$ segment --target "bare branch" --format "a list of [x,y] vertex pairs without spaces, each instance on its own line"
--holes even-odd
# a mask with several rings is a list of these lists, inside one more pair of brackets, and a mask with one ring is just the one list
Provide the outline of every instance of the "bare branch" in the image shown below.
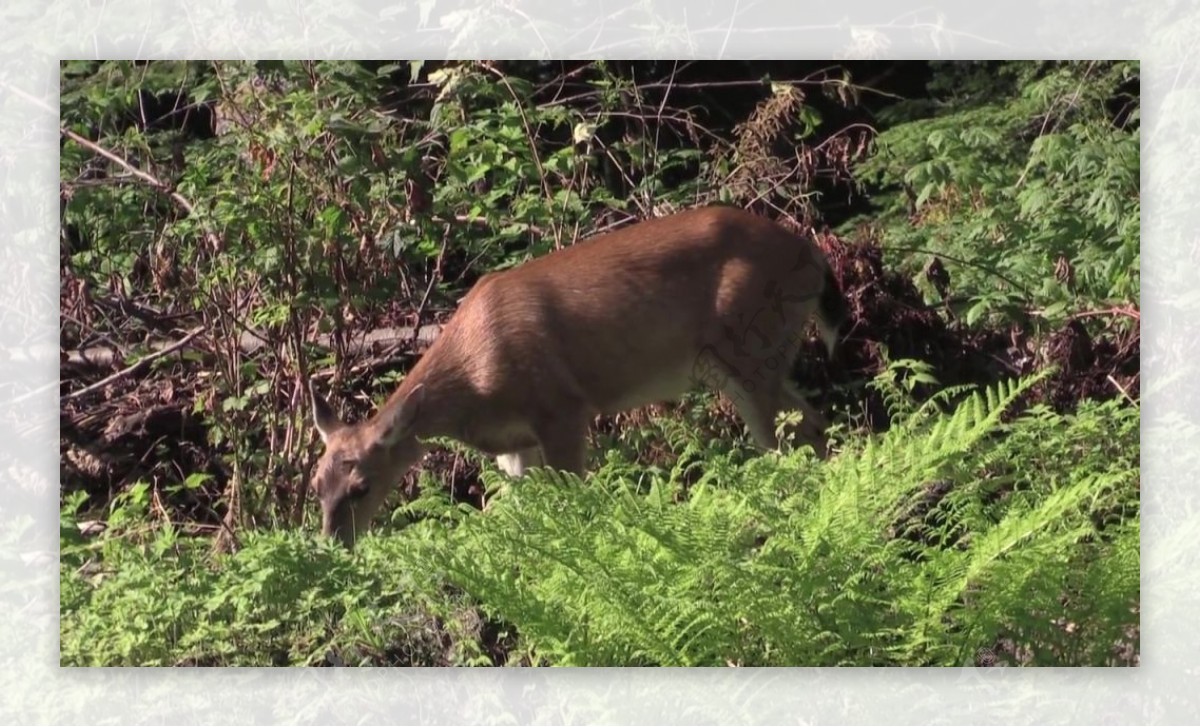
[[[127,160],[113,152],[61,125],[60,134],[74,141],[90,151],[111,161],[126,170],[132,175],[156,191],[166,196],[170,199],[189,216],[196,217],[195,206],[185,197],[168,184],[149,173],[137,167]],[[204,237],[214,251],[221,248],[220,241],[216,234],[206,227]]]
[[95,383],[61,397],[61,401],[65,401],[83,396],[98,390],[120,379],[138,372],[146,367],[153,361],[168,355],[183,348],[204,331],[205,327],[197,327],[179,340],[163,349],[147,355],[131,365]]

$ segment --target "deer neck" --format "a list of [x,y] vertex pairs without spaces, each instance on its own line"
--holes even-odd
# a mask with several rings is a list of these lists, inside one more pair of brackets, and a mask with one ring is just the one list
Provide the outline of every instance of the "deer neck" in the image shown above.
[[413,435],[422,440],[435,437],[456,437],[460,435],[460,419],[470,408],[469,396],[470,386],[461,366],[456,365],[454,354],[444,346],[438,346],[436,342],[405,378],[401,384],[375,416],[381,420],[391,416],[419,384],[424,390],[423,401],[420,411],[415,420]]

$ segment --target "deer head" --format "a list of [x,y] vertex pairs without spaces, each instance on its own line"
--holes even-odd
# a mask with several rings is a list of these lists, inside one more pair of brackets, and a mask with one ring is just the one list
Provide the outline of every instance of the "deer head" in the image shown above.
[[415,423],[421,414],[426,388],[416,385],[402,397],[396,397],[375,416],[359,424],[347,424],[340,419],[326,400],[317,394],[310,383],[315,426],[326,448],[317,464],[312,482],[313,491],[322,508],[322,533],[336,538],[348,547],[353,547],[358,533],[365,529],[389,493],[408,469],[423,456],[426,447],[417,439]]

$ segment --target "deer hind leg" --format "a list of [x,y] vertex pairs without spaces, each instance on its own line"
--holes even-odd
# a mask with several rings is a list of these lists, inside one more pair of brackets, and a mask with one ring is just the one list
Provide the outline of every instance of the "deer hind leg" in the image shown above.
[[544,466],[544,460],[540,448],[533,447],[514,452],[498,455],[496,459],[499,468],[511,477],[516,478],[522,477],[529,468]]
[[582,478],[585,472],[587,449],[587,432],[588,416],[582,407],[569,407],[539,426],[535,432],[539,441],[544,465],[551,468],[572,473]]

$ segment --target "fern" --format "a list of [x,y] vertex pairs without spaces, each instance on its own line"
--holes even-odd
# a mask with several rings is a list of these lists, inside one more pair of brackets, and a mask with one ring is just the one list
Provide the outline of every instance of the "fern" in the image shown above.
[[252,534],[238,553],[209,562],[203,550],[167,532],[63,541],[63,662],[120,664],[319,662],[333,651],[352,663],[490,663],[476,609],[518,641],[505,649],[511,660],[560,665],[962,665],[980,659],[1025,664],[1125,664],[1137,647],[1139,580],[1138,410],[1114,403],[1084,403],[1074,415],[1059,415],[1040,405],[1016,416],[1012,409],[1037,377],[972,391],[942,392],[939,406],[916,406],[900,389],[894,425],[883,435],[853,441],[828,463],[804,453],[766,454],[745,461],[677,431],[673,448],[705,450],[704,458],[646,476],[614,454],[587,480],[540,469],[516,483],[489,469],[483,477],[492,495],[484,512],[462,510],[434,488],[402,511],[423,518],[398,530],[366,535],[352,554],[294,533]]
[[[740,466],[718,461],[719,478],[707,473],[687,489],[674,480],[681,470],[640,483],[602,468],[585,485],[539,470],[485,511],[445,531],[446,545],[432,553],[437,567],[495,617],[515,626],[525,650],[547,663],[591,665],[850,664],[961,664],[1006,639],[1037,645],[1020,651],[1028,663],[1104,663],[1112,657],[1098,641],[1128,628],[1137,596],[1137,550],[1130,550],[1136,461],[1128,455],[1137,420],[1101,405],[1064,419],[1040,409],[1005,425],[1002,416],[1038,379],[1033,377],[972,393],[948,392],[960,402],[950,413],[906,405],[895,427],[822,465],[803,454],[758,457]],[[1075,461],[1049,446],[1047,431],[1058,432],[1058,445],[1069,448],[1104,435],[1100,422],[1115,416],[1124,447],[1120,460],[1093,458]],[[1119,551],[1121,565],[1104,576],[1088,567]],[[1003,498],[991,478],[999,461],[1011,465],[1002,478]],[[1111,511],[1106,526],[1095,525],[1100,511]]]

